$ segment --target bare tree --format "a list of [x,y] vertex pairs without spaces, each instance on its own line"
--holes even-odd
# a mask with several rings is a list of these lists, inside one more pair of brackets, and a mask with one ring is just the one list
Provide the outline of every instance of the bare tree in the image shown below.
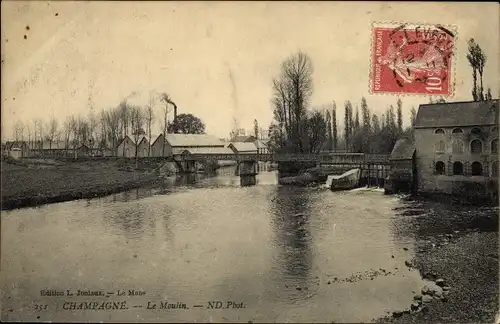
[[273,79],[273,97],[272,101],[274,118],[277,122],[278,126],[282,129],[281,133],[286,137],[280,143],[290,143],[293,151],[300,152],[304,152],[304,142],[305,138],[304,134],[308,134],[305,128],[307,123],[307,109],[312,92],[312,77],[313,69],[312,62],[308,56],[302,52],[298,52],[284,61],[281,66],[281,75],[277,78]]
[[150,92],[148,103],[146,107],[145,108],[145,115],[147,127],[147,131],[149,144],[148,151],[148,156],[151,156],[151,148],[152,130],[152,126],[155,120],[155,116],[154,112],[157,101],[157,94],[153,92]]
[[56,119],[52,117],[47,123],[46,126],[46,134],[45,138],[49,143],[49,149],[52,149],[52,143],[53,143],[58,131],[58,123]]
[[77,150],[76,150],[78,146],[80,141],[79,124],[79,120],[74,116],[70,116],[68,121],[69,125],[70,131],[72,134],[71,146],[73,149],[75,160],[77,157]]
[[38,135],[38,143],[37,145],[39,149],[42,149],[43,147],[44,132],[43,121],[40,119],[36,119],[35,122],[36,131]]
[[68,154],[68,150],[70,147],[70,140],[72,133],[73,128],[72,127],[72,120],[73,116],[68,116],[64,122],[63,125],[63,131],[65,147],[65,153],[66,157]]
[[143,110],[138,106],[130,106],[130,118],[133,138],[135,146],[135,150],[136,168],[138,165],[138,155],[140,140],[144,133],[143,124],[145,119]]
[[120,119],[121,114],[120,107],[116,107],[106,112],[104,117],[106,126],[108,132],[108,136],[111,140],[111,144],[113,148],[113,154],[115,155],[118,153],[116,152],[120,134],[121,125],[120,123],[121,117]]
[[28,124],[30,123],[26,124],[26,129],[28,137],[28,144],[27,142],[28,148],[32,149],[30,148],[32,148],[31,144],[32,136],[32,130],[30,124]]
[[14,129],[14,133],[15,141],[23,141],[24,139],[24,125],[22,121],[17,121],[15,124]]
[[88,124],[89,128],[88,130],[89,136],[88,140],[91,147],[89,148],[92,148],[97,141],[98,135],[99,137],[98,130],[98,120],[96,115],[95,114],[93,109],[89,112],[88,117]]

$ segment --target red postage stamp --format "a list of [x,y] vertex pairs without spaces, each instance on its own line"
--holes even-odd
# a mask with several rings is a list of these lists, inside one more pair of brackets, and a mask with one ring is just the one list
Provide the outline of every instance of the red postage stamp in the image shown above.
[[456,34],[452,28],[438,25],[398,24],[386,23],[375,23],[372,29],[372,50],[370,78],[370,94],[382,93],[453,96],[453,62]]

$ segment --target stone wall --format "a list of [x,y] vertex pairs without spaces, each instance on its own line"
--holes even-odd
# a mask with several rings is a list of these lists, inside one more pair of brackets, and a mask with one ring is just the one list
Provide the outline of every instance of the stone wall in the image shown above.
[[[418,191],[423,192],[431,192],[451,194],[456,193],[463,192],[466,187],[473,184],[483,187],[487,186],[488,181],[492,179],[492,167],[493,162],[498,161],[498,154],[493,152],[491,143],[493,139],[498,137],[496,132],[492,133],[490,126],[481,128],[482,132],[478,134],[471,133],[472,127],[461,127],[462,133],[453,133],[453,128],[441,128],[445,134],[435,134],[436,129],[432,128],[426,129],[415,129],[416,157],[416,163],[418,178]],[[465,175],[453,175],[453,162],[462,162]],[[482,169],[482,174],[472,176],[471,167],[473,162],[477,162],[481,163]],[[471,152],[471,144],[473,140],[479,140],[482,144],[482,149],[480,153]],[[436,170],[436,163],[440,161],[444,163],[445,169],[443,174],[439,174]]]

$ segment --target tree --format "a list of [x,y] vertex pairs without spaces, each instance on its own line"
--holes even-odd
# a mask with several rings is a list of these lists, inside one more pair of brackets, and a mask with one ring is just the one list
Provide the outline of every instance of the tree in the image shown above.
[[152,126],[155,120],[155,116],[154,112],[157,100],[157,96],[154,92],[150,92],[148,102],[145,108],[145,115],[146,123],[147,127],[148,141],[150,144],[148,147],[148,156],[151,156],[151,150],[152,130]]
[[355,131],[359,130],[360,126],[359,109],[359,108],[360,107],[356,106],[355,118],[354,123],[354,129]]
[[333,101],[332,116],[332,125],[333,143],[333,150],[336,151],[337,151],[338,145],[338,135],[337,124],[336,109],[336,105],[335,101]]
[[279,77],[273,79],[273,96],[272,100],[273,110],[273,115],[276,122],[275,124],[283,130],[279,133],[285,138],[279,141],[283,146],[287,143],[291,143],[289,148],[295,152],[301,153],[304,152],[304,145],[307,122],[307,116],[306,112],[312,92],[312,79],[313,67],[310,59],[304,52],[298,52],[285,60],[281,66],[281,73]]
[[143,127],[145,119],[143,110],[138,106],[129,106],[130,115],[130,119],[132,132],[133,140],[135,144],[135,151],[136,163],[137,165],[138,149],[140,142],[141,137],[145,134]]
[[14,133],[15,141],[23,141],[24,139],[24,125],[21,121],[17,121],[15,124],[14,129]]
[[350,137],[350,122],[349,113],[350,106],[349,108],[350,102],[346,101],[344,107],[345,112],[344,115],[344,135],[345,145],[346,151],[349,151]]
[[[486,62],[486,56],[481,47],[477,44],[473,38],[468,39],[468,50],[467,59],[473,71],[473,82],[472,95],[474,101],[479,101],[484,100],[483,75],[484,70],[484,66]],[[477,76],[478,72],[480,76],[480,83],[478,86],[477,80]]]
[[204,124],[199,118],[191,114],[179,114],[176,120],[168,124],[168,132],[172,133],[191,134],[204,134],[206,126]]
[[305,146],[307,153],[319,153],[326,139],[327,129],[327,124],[325,119],[323,115],[320,111],[315,111],[311,113],[310,112],[306,125],[307,134],[305,143],[308,143]]
[[401,134],[403,130],[402,107],[402,102],[400,98],[398,98],[397,103],[397,122],[398,130]]
[[354,132],[354,127],[355,125],[353,119],[353,109],[350,100],[346,101],[344,106],[345,108],[345,118],[344,122],[345,130],[344,132],[346,149],[349,153],[352,147],[352,139]]
[[276,152],[280,150],[280,149],[284,147],[283,138],[284,138],[283,133],[283,129],[275,123],[271,123],[269,127],[268,133],[268,137],[269,139],[267,145],[269,150],[273,152]]
[[412,107],[410,112],[411,114],[411,126],[414,127],[416,122],[416,117],[417,113],[416,112],[415,107]]
[[253,121],[254,127],[254,135],[257,140],[259,137],[259,128],[257,119],[254,119],[254,123]]
[[332,123],[331,114],[329,110],[326,110],[326,114],[327,140],[327,148],[328,150],[332,150],[333,148],[333,140],[332,127]]
[[361,103],[362,116],[363,128],[363,146],[362,150],[366,153],[369,152],[369,142],[372,130],[371,127],[371,118],[369,109],[365,98],[363,97],[362,96]]
[[51,119],[46,125],[46,130],[45,138],[49,143],[49,149],[53,148],[52,147],[52,144],[57,134],[58,130],[58,123],[56,119],[55,118],[51,118]]
[[373,133],[376,134],[378,134],[379,133],[381,129],[378,116],[374,113],[372,116]]
[[485,100],[492,100],[493,98],[491,92],[491,88],[488,88],[487,91],[487,93],[485,97]]

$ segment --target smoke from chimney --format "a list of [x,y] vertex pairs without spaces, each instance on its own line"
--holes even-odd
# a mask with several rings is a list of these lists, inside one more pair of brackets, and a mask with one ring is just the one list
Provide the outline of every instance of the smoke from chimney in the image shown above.
[[169,104],[173,105],[174,109],[174,122],[177,118],[177,105],[172,101],[168,95],[169,94],[163,93],[162,95],[162,99],[168,104]]

